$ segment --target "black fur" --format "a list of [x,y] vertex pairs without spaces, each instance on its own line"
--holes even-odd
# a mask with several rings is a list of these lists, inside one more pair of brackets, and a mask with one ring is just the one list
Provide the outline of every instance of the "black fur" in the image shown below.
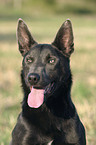
[[[12,136],[12,140],[11,145],[47,145],[50,141],[52,145],[86,145],[85,130],[79,118],[74,105],[71,99],[71,93],[72,77],[70,67],[70,56],[74,49],[73,37],[72,26],[70,20],[66,20],[63,24],[59,30],[53,43],[49,45],[50,44],[39,44],[34,40],[29,31],[26,25],[23,20],[19,19],[18,26],[17,35],[18,39],[19,49],[23,57],[21,76],[22,86],[24,94],[22,105],[22,111],[19,116],[17,123],[13,131]],[[37,89],[51,89],[51,91],[47,91],[45,92],[43,104],[38,108],[33,108],[29,107],[27,101],[31,86]],[[32,74],[32,79],[28,80],[29,74]],[[36,80],[37,75],[40,77]],[[52,82],[54,87],[51,86]],[[35,74],[35,80],[33,78]]]

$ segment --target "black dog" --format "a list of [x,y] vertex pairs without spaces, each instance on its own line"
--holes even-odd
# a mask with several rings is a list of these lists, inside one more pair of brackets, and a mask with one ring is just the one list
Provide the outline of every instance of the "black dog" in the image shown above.
[[70,69],[70,56],[74,49],[73,37],[72,26],[70,20],[66,20],[61,27],[58,32],[55,39],[52,44],[38,44],[33,38],[26,25],[22,19],[19,19],[18,24],[17,37],[18,39],[19,49],[23,57],[21,76],[23,90],[24,92],[24,98],[22,104],[22,111],[19,116],[17,123],[13,131],[12,136],[12,140],[11,145],[45,145],[49,144],[56,145],[86,145],[85,132],[84,128],[78,116],[74,105],[71,99],[71,91],[72,77]]

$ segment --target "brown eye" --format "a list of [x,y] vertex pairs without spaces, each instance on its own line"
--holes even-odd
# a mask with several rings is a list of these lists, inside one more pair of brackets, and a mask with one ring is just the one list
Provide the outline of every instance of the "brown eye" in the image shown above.
[[34,59],[33,57],[27,57],[26,60],[26,62],[31,63],[33,63]]
[[48,60],[49,65],[50,64],[54,64],[55,63],[55,59],[52,58]]

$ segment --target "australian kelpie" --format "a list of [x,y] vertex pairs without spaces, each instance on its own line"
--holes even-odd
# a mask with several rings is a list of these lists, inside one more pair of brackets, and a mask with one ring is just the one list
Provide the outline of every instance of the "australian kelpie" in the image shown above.
[[70,67],[70,56],[74,49],[72,25],[70,19],[66,20],[60,28],[54,40],[51,44],[38,44],[33,38],[27,26],[22,19],[19,19],[18,22],[17,36],[19,48],[19,50],[23,57],[21,76],[22,85],[24,96],[22,103],[22,111],[19,116],[17,123],[13,131],[11,145],[45,145],[49,144],[56,145],[86,145],[85,130],[79,118],[74,105],[71,99],[71,93],[72,77]]

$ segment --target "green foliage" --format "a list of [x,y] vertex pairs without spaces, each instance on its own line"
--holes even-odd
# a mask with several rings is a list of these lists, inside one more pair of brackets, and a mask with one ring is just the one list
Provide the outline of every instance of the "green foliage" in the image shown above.
[[79,0],[81,1],[74,0],[70,1],[70,0],[65,1],[61,0],[16,0],[12,1],[14,0],[8,0],[10,1],[5,0],[4,2],[1,1],[0,9],[0,13],[1,17],[5,13],[7,12],[7,15],[10,14],[12,15],[12,13],[16,15],[17,14],[21,15],[19,14],[32,15],[36,14],[40,15],[38,14],[43,13],[49,14],[47,13],[64,14],[68,13],[73,14],[71,13],[76,14],[96,14],[96,1],[94,0]]

